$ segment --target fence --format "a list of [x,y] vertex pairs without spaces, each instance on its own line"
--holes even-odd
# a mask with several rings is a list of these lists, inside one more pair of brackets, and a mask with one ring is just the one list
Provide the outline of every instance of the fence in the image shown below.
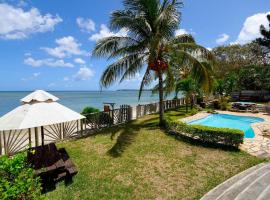
[[[85,115],[85,119],[78,121],[74,121],[58,124],[21,130],[4,131],[0,132],[0,155],[12,155],[16,153],[24,150],[30,147],[42,145],[54,142],[57,142],[69,139],[78,138],[89,134],[93,132],[104,128],[113,126],[128,122],[132,120],[137,119],[143,116],[159,112],[159,103],[150,103],[152,104],[139,105],[132,107],[128,105],[121,105],[119,109],[110,110],[107,112],[101,112]],[[176,108],[186,103],[184,99],[178,99],[176,100],[168,100],[163,102],[164,110]]]

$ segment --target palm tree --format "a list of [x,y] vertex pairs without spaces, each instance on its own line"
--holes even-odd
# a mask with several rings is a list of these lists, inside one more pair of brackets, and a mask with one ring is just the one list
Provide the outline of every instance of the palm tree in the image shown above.
[[191,107],[192,110],[193,100],[193,98],[198,88],[196,82],[190,77],[187,78],[179,81],[178,81],[176,85],[176,89],[175,89],[177,92],[182,91],[185,97],[186,112],[188,112],[188,105],[190,101]]
[[[93,51],[93,56],[100,57],[108,57],[115,61],[106,68],[101,77],[100,83],[102,87],[107,87],[118,80],[121,82],[126,79],[130,78],[143,70],[145,70],[142,80],[139,93],[139,99],[144,88],[150,85],[153,80],[158,80],[160,125],[164,125],[164,113],[163,100],[164,96],[163,91],[164,82],[163,78],[165,77],[166,82],[171,84],[173,77],[170,69],[174,59],[173,56],[182,56],[183,60],[192,60],[195,66],[199,66],[196,60],[187,51],[195,50],[194,41],[188,36],[175,38],[174,34],[179,25],[180,19],[180,14],[179,9],[183,3],[176,0],[123,0],[124,10],[119,10],[112,12],[110,20],[110,29],[117,31],[125,28],[128,32],[126,36],[112,36],[104,38],[98,41]],[[178,48],[177,42],[186,42],[185,46],[179,47],[178,53],[171,56],[169,52],[173,49]],[[207,54],[205,50],[202,54]]]
[[[184,34],[176,37],[171,41],[167,45],[167,51],[164,51],[164,56],[169,63],[169,67],[164,75],[165,77],[163,85],[166,95],[171,94],[174,90],[176,99],[180,90],[177,90],[177,86],[180,81],[184,79],[192,78],[198,87],[201,92],[208,93],[212,91],[214,81],[213,76],[213,67],[215,63],[215,59],[213,55],[210,51],[203,47],[197,44],[195,40],[192,36],[188,34]],[[154,93],[158,91],[159,88],[157,84],[153,90]]]

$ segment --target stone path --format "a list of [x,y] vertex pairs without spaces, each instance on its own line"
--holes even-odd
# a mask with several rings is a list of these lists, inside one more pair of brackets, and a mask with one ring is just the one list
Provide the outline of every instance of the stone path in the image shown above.
[[180,119],[180,121],[181,121],[185,123],[186,123],[196,120],[207,117],[209,115],[211,115],[209,113],[205,112],[200,112],[196,114],[185,118]]
[[270,200],[270,163],[262,163],[247,170],[229,179],[216,187],[209,192],[200,199],[202,200]]
[[[269,128],[270,130],[270,115],[269,115],[265,113],[255,113],[257,114],[249,113],[240,113],[225,111],[218,111],[218,113],[224,114],[228,114],[242,116],[247,116],[263,118],[266,121],[258,123],[255,123],[251,125],[253,129],[255,134],[255,138],[245,138],[243,143],[240,147],[240,149],[252,155],[260,157],[270,158],[270,137],[266,137],[262,135],[264,129]],[[208,116],[209,114],[205,112],[200,112],[195,115],[182,119],[181,120],[181,121],[186,123],[192,121],[203,118]]]

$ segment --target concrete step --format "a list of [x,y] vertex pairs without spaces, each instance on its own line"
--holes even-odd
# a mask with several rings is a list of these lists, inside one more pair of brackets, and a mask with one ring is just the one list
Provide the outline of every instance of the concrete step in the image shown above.
[[[270,164],[268,163],[263,163],[248,169],[245,171],[229,179],[223,183],[219,185],[213,189],[204,196],[203,196],[201,200],[233,200],[244,190],[256,180],[260,180],[261,177],[264,180],[262,177],[263,176],[270,172]],[[270,184],[270,179],[268,180],[269,184]]]
[[[239,193],[235,199],[236,200],[252,200],[257,199],[264,190],[269,186],[270,181],[270,170],[267,172],[266,172],[260,176],[260,177],[256,179],[247,187],[240,193]],[[270,200],[270,195],[269,198]]]
[[264,189],[264,190],[257,199],[258,200],[269,200],[270,198],[270,184],[269,186]]

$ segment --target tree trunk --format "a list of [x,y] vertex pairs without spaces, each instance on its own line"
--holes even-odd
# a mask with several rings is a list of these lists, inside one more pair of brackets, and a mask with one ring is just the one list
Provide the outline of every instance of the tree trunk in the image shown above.
[[185,106],[186,104],[186,114],[188,111],[188,99],[190,98],[186,97]]
[[193,108],[193,101],[191,96],[190,98],[190,110],[194,109]]
[[163,98],[164,94],[163,96],[163,81],[162,74],[159,70],[158,74],[159,82],[159,109],[160,107],[159,112],[159,124],[162,128],[165,124],[164,113]]

